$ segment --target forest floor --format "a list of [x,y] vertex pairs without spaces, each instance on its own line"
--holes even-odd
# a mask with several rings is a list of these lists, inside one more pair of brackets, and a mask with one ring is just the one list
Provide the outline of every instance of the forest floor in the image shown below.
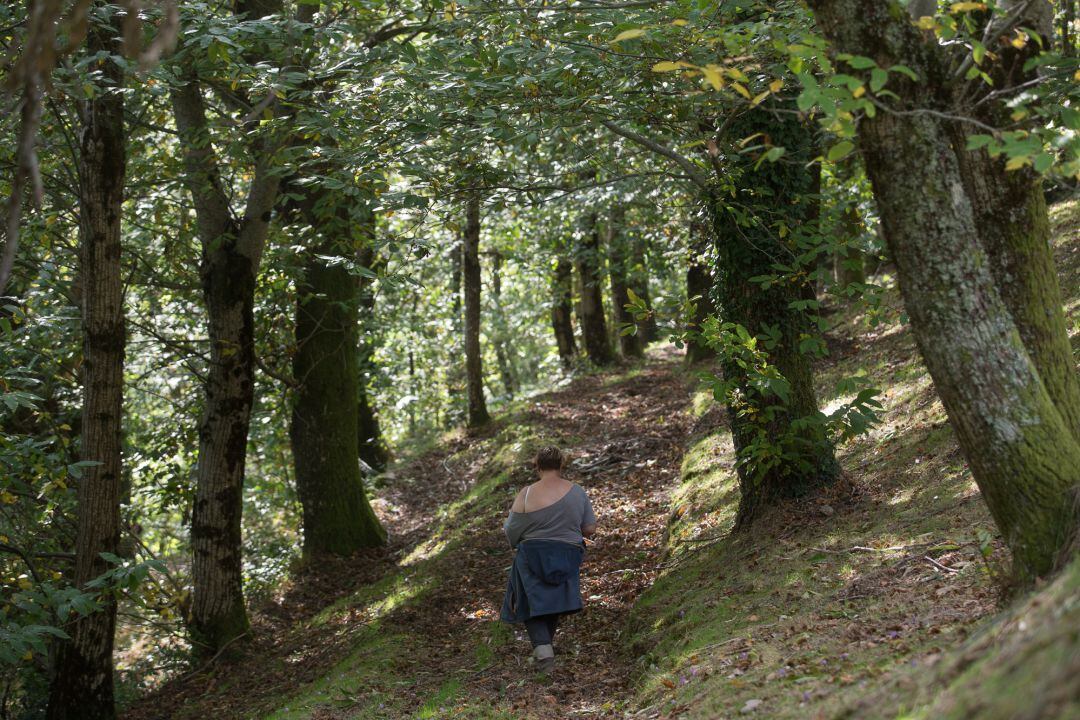
[[[125,719],[394,720],[433,718],[784,718],[1080,718],[1080,566],[1005,613],[1003,549],[911,338],[893,287],[878,325],[870,327],[858,309],[835,309],[829,359],[819,367],[819,398],[827,410],[844,399],[833,390],[839,378],[861,374],[884,391],[881,423],[837,451],[845,476],[834,489],[779,508],[745,533],[730,534],[738,493],[724,416],[670,347],[657,348],[639,365],[581,377],[553,392],[516,402],[480,434],[451,433],[384,476],[374,504],[390,533],[389,547],[301,568],[276,596],[253,614],[253,629],[233,660],[216,662],[169,683],[128,709]],[[558,443],[574,458],[569,473],[592,497],[601,527],[582,568],[586,610],[566,620],[557,637],[558,667],[550,679],[531,672],[524,633],[497,620],[511,558],[500,525],[516,491],[533,478],[527,461],[539,444]],[[1080,337],[1080,200],[1053,208],[1057,256],[1074,345]]]
[[[658,574],[671,491],[678,481],[683,447],[695,421],[688,412],[692,395],[679,356],[666,349],[619,375],[586,375],[561,390],[523,401],[478,435],[453,434],[436,448],[389,473],[376,505],[392,539],[388,548],[344,560],[329,560],[303,570],[275,600],[255,613],[252,637],[233,663],[221,663],[167,686],[131,709],[124,718],[291,718],[596,717],[612,715],[627,699],[634,669],[621,637],[631,605]],[[603,529],[587,551],[581,586],[588,610],[565,620],[557,635],[558,668],[549,681],[534,676],[527,661],[530,648],[521,630],[497,622],[512,555],[500,527],[515,492],[533,479],[527,460],[538,444],[551,442],[564,447],[573,460],[567,475],[586,487]]]

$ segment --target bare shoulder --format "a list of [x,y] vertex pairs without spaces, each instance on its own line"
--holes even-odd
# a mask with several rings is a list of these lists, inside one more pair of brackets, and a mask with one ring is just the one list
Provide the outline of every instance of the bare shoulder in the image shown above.
[[519,513],[524,511],[524,503],[525,493],[529,486],[525,486],[519,490],[512,504],[511,511]]

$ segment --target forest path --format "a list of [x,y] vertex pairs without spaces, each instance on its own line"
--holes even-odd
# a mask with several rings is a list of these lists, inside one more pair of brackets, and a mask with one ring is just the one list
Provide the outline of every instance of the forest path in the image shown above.
[[[678,481],[683,447],[694,423],[688,411],[691,396],[680,355],[668,348],[633,367],[576,378],[564,388],[529,399],[474,435],[456,434],[389,473],[375,503],[390,537],[390,545],[345,558],[326,558],[299,568],[284,587],[252,614],[252,631],[235,653],[168,682],[125,709],[124,720],[385,720],[463,718],[482,720],[621,717],[636,665],[620,638],[635,599],[655,578],[663,543],[670,491]],[[589,548],[581,571],[585,610],[564,620],[556,637],[557,667],[548,682],[536,676],[527,661],[531,649],[522,629],[497,620],[513,556],[501,529],[515,491],[536,477],[523,460],[541,442],[560,444],[573,459],[566,475],[587,489],[599,519],[599,535]]]
[[432,685],[457,677],[461,683],[454,696],[468,699],[473,708],[503,709],[513,717],[584,718],[619,716],[635,666],[619,639],[634,601],[655,577],[669,512],[668,495],[679,477],[682,450],[693,422],[688,410],[690,396],[685,377],[677,372],[681,356],[653,359],[622,377],[596,375],[577,380],[565,389],[538,397],[530,403],[525,418],[543,437],[557,440],[573,460],[565,475],[581,484],[589,494],[599,520],[599,534],[588,549],[582,571],[583,612],[564,619],[556,637],[557,667],[548,683],[534,676],[527,661],[530,648],[521,626],[515,626],[512,641],[490,643],[491,656],[480,670],[468,637],[493,635],[481,623],[496,623],[512,557],[501,529],[509,501],[520,486],[534,479],[526,468],[514,469],[505,505],[497,502],[444,569],[437,589],[407,618],[410,632],[431,638],[430,654],[417,660],[415,668],[395,667],[395,674],[425,673],[432,680],[411,689],[413,714],[426,697],[433,717],[455,716],[451,697],[443,710],[431,705]]

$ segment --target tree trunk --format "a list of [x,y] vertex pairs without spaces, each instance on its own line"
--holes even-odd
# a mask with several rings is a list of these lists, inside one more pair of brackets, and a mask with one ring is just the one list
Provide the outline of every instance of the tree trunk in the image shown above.
[[[992,159],[984,149],[967,151],[968,128],[958,121],[949,126],[965,189],[971,202],[978,234],[990,259],[995,284],[1015,322],[1026,347],[1050,395],[1076,439],[1080,443],[1080,385],[1063,310],[1063,301],[1053,258],[1048,215],[1041,175],[1028,167],[1006,172],[1004,159]],[[1036,70],[1025,65],[1041,51],[1034,41],[1018,49],[1004,43],[987,67],[996,87],[1014,87],[1037,79]],[[1024,4],[1020,22],[1047,38],[1053,31],[1053,9],[1047,0]],[[1011,109],[1002,100],[982,104],[978,117],[985,123],[998,127],[1012,126]]]
[[[360,284],[360,303],[361,319],[359,328],[360,338],[358,349],[358,438],[360,458],[374,470],[380,472],[386,469],[391,459],[391,452],[383,436],[379,419],[370,391],[371,376],[375,369],[373,357],[375,350],[375,345],[369,337],[374,318],[375,295],[371,288],[372,280],[364,278]],[[371,269],[376,257],[369,245],[361,253],[360,264]],[[370,231],[374,239],[374,217],[372,214]]]
[[270,163],[273,153],[256,141],[251,148],[256,162],[243,217],[237,222],[224,191],[218,163],[210,143],[204,100],[198,79],[188,72],[184,85],[171,90],[174,114],[184,161],[184,181],[194,200],[197,231],[202,247],[200,271],[204,301],[207,307],[210,360],[206,378],[204,411],[199,425],[199,453],[191,528],[193,595],[188,627],[200,652],[212,655],[248,631],[248,621],[243,597],[241,527],[243,484],[255,369],[253,308],[256,276],[266,240],[272,210],[277,198],[279,179]]
[[[100,464],[85,468],[77,486],[78,523],[73,584],[79,589],[111,568],[101,553],[118,554],[120,529],[123,368],[125,345],[121,259],[121,224],[126,158],[126,137],[124,128],[123,71],[111,55],[94,63],[109,87],[100,89],[86,104],[79,165],[80,215],[80,270],[82,289],[83,367],[83,399],[81,459]],[[99,611],[79,619],[67,627],[71,640],[60,644],[47,710],[49,720],[111,720],[115,714],[112,654],[117,610],[115,600],[106,594]],[[88,52],[113,52],[109,39],[120,34],[119,29],[104,30],[91,21],[88,37]]]
[[607,226],[606,238],[609,257],[609,271],[614,319],[621,353],[625,358],[641,358],[644,354],[644,346],[640,331],[630,334],[623,332],[624,327],[635,323],[633,315],[625,306],[631,302],[628,291],[628,273],[630,264],[625,239],[621,233],[625,215],[622,207],[618,206],[612,209]]
[[[629,274],[629,286],[644,302],[646,307],[652,307],[649,283],[650,279],[646,250],[645,239],[639,235],[635,235],[631,241],[631,268]],[[639,333],[643,346],[658,340],[659,330],[655,316],[651,316],[639,324]]]
[[840,223],[839,234],[846,242],[844,250],[833,255],[833,277],[839,291],[854,283],[865,283],[865,254],[857,245],[863,230],[863,222],[857,207],[853,204],[846,208]]
[[[759,394],[734,356],[720,360],[724,379],[738,383],[737,403],[756,398],[757,412],[749,415],[741,405],[729,403],[727,410],[739,462],[740,500],[736,527],[747,527],[763,509],[784,498],[797,497],[834,481],[840,472],[832,446],[821,422],[814,385],[813,358],[799,348],[802,336],[811,331],[808,315],[791,307],[793,302],[814,296],[811,286],[782,282],[763,288],[749,279],[774,273],[773,264],[792,258],[792,251],[771,224],[780,215],[788,227],[799,227],[813,212],[814,175],[806,167],[813,153],[809,131],[794,114],[775,114],[764,108],[748,113],[730,126],[731,138],[749,135],[748,128],[765,129],[773,142],[786,148],[786,163],[743,162],[737,180],[747,207],[767,205],[768,213],[756,213],[749,223],[740,224],[726,208],[713,209],[716,249],[714,298],[722,319],[742,325],[753,336],[763,336],[770,327],[779,333],[774,342],[758,344],[789,385],[787,402]],[[757,456],[763,444],[773,450],[763,461]]]
[[[1074,491],[1080,459],[1080,447],[1048,393],[993,277],[992,264],[978,234],[977,221],[945,122],[927,114],[880,113],[859,123],[859,142],[878,203],[891,256],[897,266],[901,289],[918,345],[987,504],[1012,553],[1016,578],[1027,583],[1052,571],[1060,553],[1074,536],[1077,525]],[[932,105],[947,67],[892,5],[851,0],[813,0],[819,26],[839,51],[873,57],[883,66],[903,62],[923,79],[922,84],[904,83],[893,91],[917,105]]]
[[1061,52],[1064,57],[1071,58],[1075,56],[1075,45],[1073,33],[1073,29],[1076,19],[1076,0],[1062,0],[1060,37],[1061,39]]
[[577,256],[576,263],[581,286],[581,293],[579,319],[582,330],[583,342],[587,356],[596,365],[601,367],[611,364],[614,359],[608,335],[602,296],[602,283],[600,269],[600,243],[599,230],[596,215],[591,214]]
[[518,383],[506,346],[506,323],[501,301],[502,288],[501,281],[501,271],[504,261],[503,255],[496,250],[492,256],[492,296],[494,300],[495,335],[494,342],[497,362],[502,383],[507,396],[511,398],[517,393]]
[[561,254],[557,257],[552,282],[552,304],[551,319],[559,356],[564,368],[570,368],[577,354],[572,318],[573,308],[573,266],[570,260]]
[[[689,253],[686,275],[687,298],[691,300],[696,298],[693,320],[694,330],[699,332],[706,317],[717,314],[712,300],[714,280],[709,255],[710,234],[707,222],[696,217],[690,224]],[[690,342],[687,346],[685,358],[688,365],[715,358],[717,353],[703,342]]]
[[[359,464],[359,403],[342,402],[342,398],[361,398],[359,387],[357,320],[358,283],[343,262],[328,263],[323,258],[344,252],[350,255],[354,240],[347,236],[350,224],[347,212],[329,221],[320,221],[317,212],[309,212],[308,221],[319,234],[326,234],[306,262],[302,284],[298,287],[296,317],[296,353],[293,359],[293,371],[297,385],[290,432],[294,458],[298,494],[303,510],[304,554],[309,557],[324,554],[349,555],[359,549],[384,544],[387,537],[367,499]],[[366,236],[358,241],[371,242]]]
[[466,225],[463,240],[463,270],[465,313],[465,322],[464,326],[468,407],[467,412],[468,426],[475,427],[485,424],[491,420],[486,407],[483,385],[483,372],[480,339],[481,307],[481,270],[479,258],[480,226],[480,197],[475,193],[470,193],[466,207]]

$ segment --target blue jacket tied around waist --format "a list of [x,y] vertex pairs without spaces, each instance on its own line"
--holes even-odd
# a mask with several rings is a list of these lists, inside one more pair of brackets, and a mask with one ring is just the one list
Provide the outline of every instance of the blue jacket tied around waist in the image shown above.
[[584,553],[583,546],[558,541],[542,540],[527,540],[520,543],[510,572],[510,576],[501,612],[501,620],[512,623],[523,622],[532,617],[544,615],[574,613],[583,609],[580,591],[579,572]]

